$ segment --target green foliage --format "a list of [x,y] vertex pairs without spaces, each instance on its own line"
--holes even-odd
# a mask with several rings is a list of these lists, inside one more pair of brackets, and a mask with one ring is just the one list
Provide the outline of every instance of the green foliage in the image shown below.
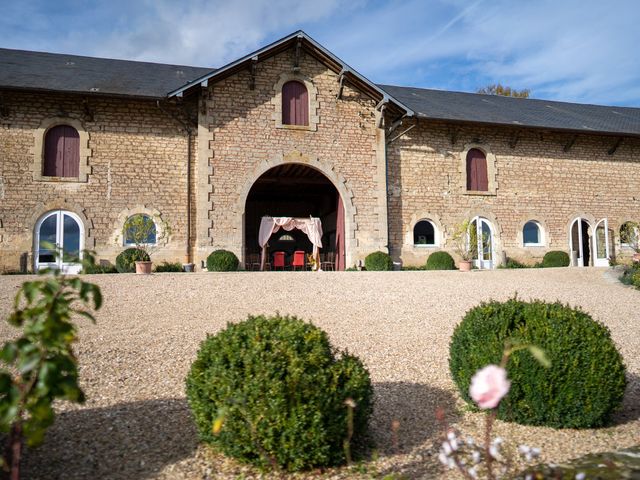
[[[343,443],[352,431],[354,439],[362,438],[372,409],[372,388],[368,372],[359,359],[346,353],[336,353],[323,330],[294,317],[279,317],[250,316],[245,322],[228,325],[226,329],[204,341],[186,379],[187,395],[201,439],[220,448],[225,454],[262,467],[275,466],[291,471],[343,463],[346,455]],[[349,419],[348,398],[355,402],[351,425]]]
[[116,258],[116,268],[119,273],[130,273],[135,272],[135,261],[149,261],[150,259],[149,255],[146,251],[136,248],[128,248],[119,254]]
[[391,258],[388,254],[381,251],[377,251],[368,255],[365,259],[365,267],[367,271],[389,271],[393,269],[393,263]]
[[624,365],[606,327],[583,312],[558,303],[526,302],[513,299],[503,303],[497,302],[484,303],[470,310],[455,330],[451,340],[449,361],[451,373],[464,399],[472,404],[469,394],[470,381],[475,372],[486,365],[499,363],[506,343],[535,345],[545,352],[551,362],[550,369],[542,368],[532,356],[522,351],[513,353],[507,366],[508,375],[511,381],[511,390],[498,407],[498,417],[504,420],[533,425],[544,425],[556,428],[590,428],[605,425],[611,415],[621,404],[626,385]]
[[[19,466],[21,445],[24,438],[28,446],[36,446],[42,442],[47,428],[54,422],[53,400],[60,399],[76,402],[84,402],[84,395],[78,384],[77,361],[72,349],[72,344],[76,339],[76,327],[72,321],[74,316],[82,316],[94,322],[90,309],[98,310],[103,302],[99,286],[82,281],[79,277],[67,278],[57,270],[43,271],[40,279],[23,283],[15,298],[13,312],[8,319],[9,324],[21,330],[16,339],[5,342],[0,352],[0,432],[9,433],[4,466],[17,470]],[[92,254],[85,251],[83,262],[86,269],[95,266]]]
[[498,268],[507,269],[517,269],[532,268],[533,266],[528,265],[511,258],[507,258],[507,259],[506,263],[499,266]]
[[225,250],[216,250],[209,255],[207,259],[207,270],[210,271],[225,272],[238,270],[239,261],[236,255],[232,252]]
[[447,252],[443,251],[438,251],[431,254],[428,258],[426,264],[426,270],[454,270],[456,269],[454,260],[451,255]]
[[566,267],[570,265],[570,260],[569,256],[566,252],[562,251],[548,251],[544,256],[542,262],[542,267],[546,268],[553,267]]
[[118,273],[117,269],[114,265],[106,264],[108,265],[92,264],[88,266],[87,265],[83,266],[81,273],[84,274],[107,274]]
[[184,272],[184,268],[180,262],[169,262],[165,261],[155,267],[155,271],[159,273],[164,272]]
[[507,86],[504,86],[499,83],[497,84],[491,84],[485,87],[478,89],[476,93],[491,95],[495,95],[511,97],[520,98],[528,98],[530,94],[530,90],[528,89],[517,90]]

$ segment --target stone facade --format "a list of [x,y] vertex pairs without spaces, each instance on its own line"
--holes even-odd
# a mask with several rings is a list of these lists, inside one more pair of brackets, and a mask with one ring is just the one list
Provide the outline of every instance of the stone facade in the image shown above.
[[[87,103],[82,96],[14,92],[4,96],[8,115],[0,119],[0,148],[2,156],[0,175],[0,223],[3,227],[0,248],[0,269],[19,269],[21,260],[31,269],[34,244],[34,225],[44,213],[57,209],[69,210],[83,219],[84,247],[95,250],[100,258],[112,261],[123,248],[121,234],[125,212],[150,210],[156,212],[172,232],[156,254],[158,259],[184,259],[186,237],[186,166],[187,144],[186,137],[179,124],[158,108],[155,102],[91,97]],[[85,143],[80,146],[87,156],[86,178],[70,179],[43,178],[34,171],[34,165],[42,163],[42,140],[36,143],[36,136],[45,134],[42,125],[52,120],[77,126]]]
[[[566,152],[572,134],[469,125],[463,126],[421,121],[409,132],[388,147],[390,237],[393,256],[407,264],[423,264],[430,253],[436,249],[452,250],[451,236],[455,226],[465,219],[480,216],[489,220],[495,228],[494,246],[498,263],[503,255],[530,263],[539,260],[549,250],[569,250],[569,228],[574,218],[583,217],[593,226],[597,220],[607,217],[616,257],[624,257],[632,253],[620,248],[619,228],[624,222],[637,218],[640,211],[640,142],[636,139],[626,139],[612,155],[607,154],[617,138],[580,134]],[[464,169],[465,152],[471,147],[480,147],[486,152],[489,165],[495,161],[494,179],[489,168],[490,186],[488,195],[466,192]],[[433,220],[439,231],[440,246],[432,248],[413,245],[413,226],[421,219]],[[522,239],[522,227],[529,220],[538,221],[545,237],[542,246],[524,247]]]
[[[617,138],[583,134],[570,141],[572,135],[540,130],[409,120],[393,132],[385,131],[397,118],[388,113],[383,123],[376,101],[346,82],[340,96],[339,74],[306,52],[295,69],[293,48],[257,62],[254,76],[246,69],[212,83],[186,99],[159,107],[154,101],[49,93],[3,92],[5,112],[0,120],[0,270],[33,267],[34,226],[45,213],[59,208],[77,214],[83,225],[84,247],[95,250],[99,259],[112,261],[123,248],[121,231],[127,216],[142,212],[160,218],[166,233],[153,259],[183,262],[187,257],[187,152],[191,151],[191,258],[198,266],[214,248],[232,249],[242,260],[244,252],[244,216],[246,199],[254,182],[270,168],[287,163],[305,164],[321,172],[336,187],[345,207],[346,265],[351,267],[373,250],[389,250],[396,261],[409,265],[423,264],[430,253],[439,249],[452,250],[451,235],[456,224],[477,215],[487,219],[494,228],[495,261],[505,256],[528,262],[538,261],[547,250],[569,250],[569,228],[574,218],[582,217],[591,223],[607,217],[615,256],[625,257],[617,232],[624,221],[637,220],[640,209],[640,140],[625,138],[613,155],[608,153]],[[81,166],[79,179],[42,178],[42,138],[49,126],[67,122],[80,132]],[[294,78],[306,84],[310,100],[310,126],[290,127],[281,123],[280,89],[283,83]],[[471,147],[485,151],[488,163],[489,191],[482,194],[466,192],[465,154]],[[437,229],[436,247],[413,246],[413,226],[422,219],[430,219]],[[521,228],[529,219],[540,223],[545,236],[542,246],[524,247]],[[197,114],[197,125],[181,124],[185,109]],[[393,139],[410,125],[413,129]],[[190,147],[186,127],[192,130]]]

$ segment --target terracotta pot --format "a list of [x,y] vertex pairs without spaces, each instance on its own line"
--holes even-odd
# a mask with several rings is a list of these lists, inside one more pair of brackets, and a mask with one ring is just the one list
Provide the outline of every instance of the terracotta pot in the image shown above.
[[458,265],[460,271],[465,272],[471,271],[472,267],[472,262],[467,260],[461,260]]
[[152,262],[150,261],[137,261],[135,262],[136,270],[136,274],[151,274],[152,268]]

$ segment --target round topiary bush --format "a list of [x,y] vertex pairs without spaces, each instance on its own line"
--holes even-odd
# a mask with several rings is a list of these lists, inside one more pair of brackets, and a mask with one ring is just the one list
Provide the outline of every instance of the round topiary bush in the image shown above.
[[135,272],[135,261],[151,261],[148,253],[143,250],[136,248],[128,248],[119,254],[116,258],[116,268],[119,273],[130,273]]
[[[250,316],[245,322],[228,325],[226,329],[204,341],[186,379],[187,396],[201,439],[218,447],[225,454],[263,467],[275,462],[280,467],[290,471],[340,464],[345,460],[343,443],[348,431],[348,410],[345,402],[350,398],[357,404],[353,412],[353,439],[361,438],[366,429],[372,406],[372,388],[368,371],[356,357],[346,354],[336,356],[325,331],[294,317],[279,317]],[[212,424],[222,417],[223,424],[217,435],[212,430]]]
[[486,365],[500,363],[506,340],[538,346],[544,350],[552,364],[548,369],[541,366],[528,351],[522,350],[513,353],[507,365],[508,376],[511,381],[511,389],[498,408],[498,418],[529,425],[542,425],[558,428],[588,428],[603,426],[621,403],[626,386],[625,367],[606,327],[583,312],[558,303],[526,302],[513,299],[504,303],[494,302],[484,303],[470,310],[454,331],[451,342],[449,363],[452,376],[465,400],[472,403],[469,393],[470,381],[475,372]]
[[544,256],[542,262],[542,266],[546,268],[549,267],[566,267],[570,265],[570,260],[569,256],[566,252],[562,251],[548,251]]
[[214,271],[223,272],[230,271],[237,271],[239,263],[237,256],[232,252],[225,250],[216,250],[207,257],[207,271]]
[[433,253],[427,258],[426,267],[427,270],[455,270],[455,264],[454,260],[450,254],[444,251],[438,251]]
[[371,271],[389,271],[393,269],[393,263],[391,257],[386,253],[380,251],[376,251],[368,255],[365,259],[365,266],[366,270]]

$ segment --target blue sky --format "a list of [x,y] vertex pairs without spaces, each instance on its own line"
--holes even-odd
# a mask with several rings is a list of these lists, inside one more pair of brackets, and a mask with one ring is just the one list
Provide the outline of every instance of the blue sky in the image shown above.
[[373,0],[327,1],[259,0],[117,0],[94,2],[76,0],[38,1],[4,1],[0,24],[0,47],[214,67],[220,66],[298,29],[302,29],[365,76],[377,83],[466,91],[497,82],[517,88],[529,88],[535,98],[640,107],[640,2],[632,0]]

